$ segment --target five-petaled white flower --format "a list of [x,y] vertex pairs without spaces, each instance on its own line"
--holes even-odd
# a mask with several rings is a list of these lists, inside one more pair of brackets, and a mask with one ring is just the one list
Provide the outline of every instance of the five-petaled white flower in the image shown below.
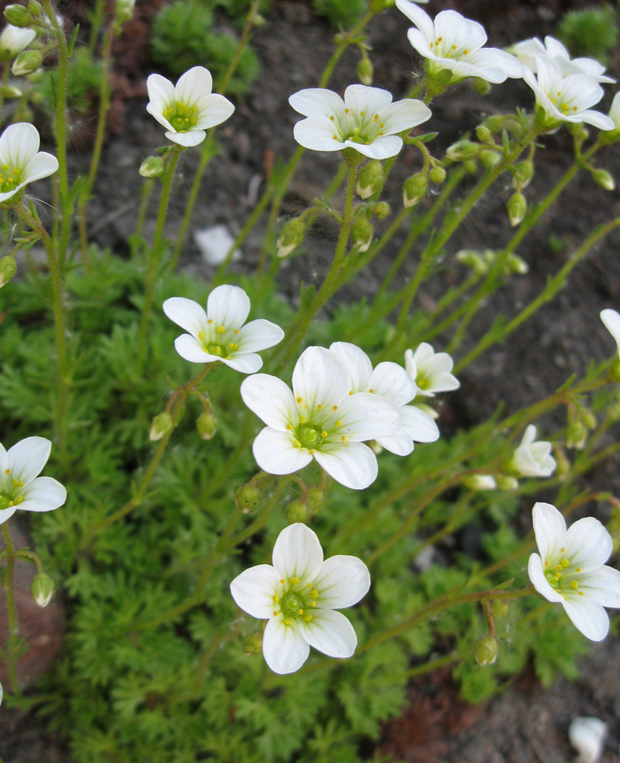
[[547,441],[536,441],[537,430],[535,425],[531,424],[526,428],[521,442],[514,452],[510,467],[521,476],[528,477],[549,477],[556,468],[556,461],[551,455],[551,443]]
[[404,368],[393,362],[381,362],[373,369],[370,359],[360,348],[353,344],[344,342],[334,342],[329,349],[336,353],[348,373],[350,389],[348,393],[365,392],[386,398],[397,409],[401,417],[401,426],[393,435],[375,438],[378,445],[392,453],[402,456],[409,455],[414,449],[414,442],[430,443],[439,439],[439,430],[432,417],[415,406],[408,405],[415,397],[417,390],[416,384]]
[[361,85],[351,85],[346,88],[343,99],[336,93],[327,89],[313,88],[302,90],[290,96],[289,103],[299,113],[307,118],[295,124],[294,131],[295,140],[305,148],[320,151],[337,151],[349,147],[373,159],[384,159],[395,156],[402,149],[403,141],[397,134],[429,120],[431,110],[419,100],[407,99],[392,103],[392,96],[387,90]]
[[525,66],[533,72],[537,72],[536,54],[546,56],[554,59],[564,74],[582,74],[590,77],[601,83],[614,83],[615,79],[604,75],[605,67],[596,60],[589,58],[579,58],[571,59],[569,52],[560,41],[548,35],[544,40],[544,44],[537,38],[527,39],[516,44],[510,48],[510,52]]
[[533,57],[535,63],[536,75],[528,68],[524,68],[523,79],[534,91],[537,105],[547,114],[547,128],[560,127],[562,122],[580,123],[584,122],[602,130],[614,130],[614,122],[610,117],[590,108],[602,99],[604,92],[596,80],[589,76],[582,74],[565,73],[555,58],[536,53]]
[[7,451],[0,443],[0,524],[9,519],[17,509],[38,512],[45,512],[53,510],[63,505],[67,498],[66,489],[58,481],[49,477],[38,477],[48,460],[51,450],[51,442],[45,438],[34,436],[23,439]]
[[376,479],[378,468],[375,454],[363,442],[393,435],[400,428],[401,418],[397,409],[384,398],[365,392],[351,393],[347,371],[332,351],[321,347],[309,347],[301,355],[294,368],[292,380],[293,391],[279,378],[264,374],[258,374],[247,379],[241,384],[241,395],[246,405],[267,425],[257,436],[253,445],[254,456],[261,469],[272,474],[290,474],[308,465],[314,458],[327,473],[342,485],[354,489],[365,489]]
[[195,300],[179,297],[168,298],[163,304],[163,310],[171,320],[189,333],[176,337],[175,347],[180,356],[192,363],[211,363],[219,361],[236,370],[247,374],[254,373],[262,367],[262,360],[257,352],[273,346],[282,340],[284,333],[280,327],[268,320],[260,319],[245,323],[250,310],[250,300],[244,290],[237,286],[223,285],[215,288],[208,297],[206,312]]
[[482,48],[487,40],[487,36],[483,26],[477,22],[465,18],[457,12],[449,10],[440,12],[433,21],[426,12],[408,0],[396,0],[396,6],[417,26],[408,31],[408,39],[417,52],[427,60],[427,71],[432,75],[446,69],[452,72],[452,84],[468,77],[476,77],[492,83],[502,83],[508,78],[519,78],[523,76],[523,66],[515,57],[504,51],[494,48]]
[[357,636],[347,617],[334,610],[350,607],[362,599],[370,588],[370,576],[366,565],[356,557],[345,555],[336,555],[324,561],[322,548],[316,534],[304,524],[296,523],[284,529],[276,541],[273,552],[273,566],[264,564],[253,567],[243,572],[232,581],[230,588],[234,600],[240,608],[255,618],[268,620],[263,637],[263,655],[270,669],[279,675],[296,672],[308,658],[310,645],[330,657],[347,658],[352,656],[357,646]]
[[578,520],[567,530],[563,515],[552,505],[545,503],[536,503],[533,509],[533,523],[539,554],[535,553],[530,556],[528,564],[528,575],[537,592],[549,601],[561,603],[576,628],[590,640],[599,641],[605,638],[609,629],[609,618],[603,607],[620,608],[620,571],[604,565],[614,549],[611,535],[597,519],[589,517]]
[[608,308],[601,311],[600,313],[600,317],[605,326],[610,333],[617,344],[619,358],[620,356],[620,315],[617,311]]
[[11,60],[32,42],[36,36],[36,31],[28,28],[21,28],[8,24],[2,31],[0,35],[0,62],[6,62]]
[[45,152],[39,152],[40,138],[37,130],[31,123],[16,123],[7,127],[0,137],[0,203],[5,202],[24,186],[34,181],[51,175],[58,170],[58,160],[52,155]]
[[210,72],[202,66],[196,66],[184,73],[175,86],[167,79],[157,74],[151,74],[147,79],[147,87],[149,98],[147,110],[167,131],[165,134],[168,139],[184,147],[195,147],[206,138],[206,129],[220,124],[229,118],[235,110],[233,104],[221,94],[212,94],[212,78]]
[[460,381],[451,373],[454,363],[449,353],[436,353],[431,345],[427,343],[421,343],[415,351],[408,349],[405,353],[405,365],[407,372],[415,382],[421,395],[429,397],[434,397],[436,393],[455,390],[460,387]]

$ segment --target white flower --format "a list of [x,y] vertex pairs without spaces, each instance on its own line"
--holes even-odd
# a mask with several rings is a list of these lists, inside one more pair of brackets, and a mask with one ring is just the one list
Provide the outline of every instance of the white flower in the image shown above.
[[427,343],[421,343],[414,352],[409,348],[405,353],[405,365],[407,372],[415,382],[421,395],[433,398],[437,392],[451,391],[460,388],[460,383],[451,372],[454,364],[450,355],[446,353],[436,353],[431,345]]
[[620,91],[614,95],[608,115],[614,123],[614,130],[620,130]]
[[524,70],[523,79],[534,91],[537,105],[547,114],[550,128],[558,126],[563,122],[579,123],[584,122],[603,130],[614,130],[614,122],[610,117],[589,108],[601,100],[604,93],[603,89],[592,77],[581,74],[565,74],[555,58],[540,54],[534,54],[534,58],[537,75],[528,69]]
[[471,490],[480,491],[491,491],[497,489],[497,483],[495,479],[492,475],[474,474],[465,476],[462,480],[463,484]]
[[549,477],[555,469],[556,465],[555,459],[551,455],[551,443],[547,441],[536,441],[537,430],[535,425],[529,424],[525,431],[521,443],[515,451],[510,466],[520,475],[526,477]]
[[372,159],[385,159],[396,155],[404,143],[397,134],[429,120],[431,110],[419,100],[407,99],[392,103],[392,96],[387,90],[361,85],[350,85],[345,89],[344,100],[336,93],[327,89],[313,88],[302,90],[290,96],[289,103],[299,113],[308,118],[296,123],[294,130],[295,141],[306,148],[319,151],[337,151],[349,147]]
[[492,83],[502,83],[508,78],[519,78],[523,76],[523,66],[515,57],[499,49],[482,47],[488,39],[483,26],[477,22],[465,18],[454,10],[442,11],[436,17],[434,22],[423,10],[407,0],[396,0],[396,5],[418,28],[408,30],[409,43],[427,60],[427,70],[432,74],[445,69],[452,71],[452,83],[468,77],[477,77]]
[[569,726],[568,733],[570,742],[574,749],[579,753],[576,763],[599,763],[603,754],[606,738],[608,734],[608,727],[606,723],[600,719],[595,717],[577,717],[572,720]]
[[537,592],[549,601],[561,603],[576,628],[590,640],[599,641],[605,638],[609,629],[609,618],[603,607],[620,608],[620,571],[604,565],[613,551],[613,544],[611,536],[599,521],[591,517],[578,520],[567,531],[564,516],[553,506],[546,503],[536,503],[533,509],[533,522],[536,540],[540,555],[535,553],[530,556],[528,566],[528,575]]
[[52,477],[37,477],[47,462],[51,451],[51,442],[45,438],[34,436],[21,441],[7,451],[0,443],[0,524],[9,519],[17,509],[39,512],[51,511],[63,505],[67,496],[65,488]]
[[28,28],[21,28],[8,24],[2,31],[0,35],[0,62],[6,62],[11,60],[32,42],[36,36],[36,31]]
[[38,151],[40,143],[39,133],[31,123],[15,123],[6,128],[0,137],[0,203],[5,202],[24,186],[34,181],[51,175],[58,170],[58,163],[57,158],[48,153]]
[[358,347],[352,343],[336,342],[329,347],[336,354],[348,373],[350,388],[349,393],[365,392],[385,398],[397,409],[401,417],[401,426],[393,435],[376,438],[376,442],[383,448],[397,455],[404,456],[409,455],[414,449],[414,442],[430,443],[439,439],[439,430],[433,418],[415,406],[408,405],[415,397],[417,390],[416,384],[404,368],[393,362],[381,362],[373,370],[370,358]]
[[573,74],[581,74],[586,75],[601,83],[615,83],[614,79],[603,74],[605,67],[596,60],[589,58],[579,58],[571,59],[569,52],[561,42],[551,36],[546,36],[543,44],[539,38],[532,38],[518,43],[509,50],[522,64],[536,74],[537,70],[536,54],[546,56],[555,60],[564,75]]
[[280,327],[268,320],[260,319],[245,323],[250,310],[250,301],[244,290],[237,286],[224,285],[214,288],[207,299],[207,312],[195,301],[180,297],[169,298],[163,304],[163,310],[171,320],[190,333],[179,336],[175,341],[175,347],[180,356],[192,363],[211,363],[219,361],[236,370],[247,374],[254,373],[262,367],[262,360],[257,352],[273,346],[282,340],[284,333]]
[[296,672],[308,658],[310,645],[330,657],[347,658],[352,656],[357,646],[357,636],[347,617],[334,610],[352,606],[364,597],[370,586],[370,576],[366,565],[356,557],[338,554],[324,561],[322,548],[316,534],[304,524],[296,523],[284,529],[276,541],[273,552],[273,566],[264,564],[250,568],[235,578],[230,585],[231,594],[239,607],[253,617],[268,620],[263,637],[263,655],[270,669],[279,675]]
[[401,417],[395,407],[385,399],[365,392],[351,394],[347,372],[334,353],[322,347],[309,347],[301,355],[294,368],[292,380],[293,393],[280,378],[258,373],[241,384],[241,394],[245,404],[267,425],[254,440],[253,452],[259,467],[270,474],[290,474],[308,465],[314,458],[325,471],[341,484],[352,489],[365,489],[376,479],[378,468],[375,454],[362,442],[396,434],[401,424]]
[[600,312],[600,317],[605,326],[612,336],[618,347],[618,353],[620,357],[620,314],[616,311],[612,309],[605,309]]
[[168,139],[184,147],[193,147],[201,143],[206,137],[205,130],[221,123],[228,119],[234,111],[234,105],[222,95],[212,93],[212,78],[210,72],[202,66],[196,66],[184,73],[175,86],[167,79],[157,74],[151,74],[147,79],[147,88],[150,101],[146,107],[148,112],[167,130],[165,134]]

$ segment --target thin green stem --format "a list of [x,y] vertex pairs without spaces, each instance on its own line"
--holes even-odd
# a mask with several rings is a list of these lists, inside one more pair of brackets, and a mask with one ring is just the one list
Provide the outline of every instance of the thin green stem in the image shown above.
[[155,178],[146,178],[142,185],[140,199],[140,205],[136,222],[135,230],[133,236],[138,239],[142,234],[148,208],[148,204],[155,185]]
[[9,637],[8,636],[7,651],[9,678],[12,692],[18,700],[21,696],[17,675],[17,669],[19,634],[16,605],[14,591],[14,571],[17,555],[6,523],[1,526],[7,552],[7,560],[4,579],[4,588],[6,601]]

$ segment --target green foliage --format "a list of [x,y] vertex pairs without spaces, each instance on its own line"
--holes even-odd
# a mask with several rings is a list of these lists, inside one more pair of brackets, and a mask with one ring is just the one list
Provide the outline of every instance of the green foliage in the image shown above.
[[[212,31],[214,20],[213,4],[200,0],[177,0],[171,5],[163,6],[154,19],[151,40],[153,60],[160,64],[170,74],[179,76],[192,67],[202,65],[209,69],[214,79],[214,90],[225,75],[237,48],[238,42],[232,35]],[[229,94],[240,95],[245,94],[260,72],[260,65],[256,53],[247,45],[243,51],[227,90]],[[231,13],[241,9],[242,3],[231,3]]]
[[597,59],[603,63],[607,63],[612,50],[617,46],[619,37],[618,20],[618,12],[610,5],[583,9],[568,12],[562,19],[557,31],[557,35],[570,51],[571,56],[588,56]]
[[313,6],[316,13],[327,18],[331,24],[337,27],[341,26],[347,28],[356,24],[368,9],[368,0],[313,0]]
[[[103,66],[101,62],[95,59],[87,47],[77,47],[69,65],[67,87],[67,102],[72,111],[80,115],[88,114],[99,95]],[[58,71],[55,67],[46,71],[36,83],[31,96],[33,103],[46,109],[51,115],[56,98]]]

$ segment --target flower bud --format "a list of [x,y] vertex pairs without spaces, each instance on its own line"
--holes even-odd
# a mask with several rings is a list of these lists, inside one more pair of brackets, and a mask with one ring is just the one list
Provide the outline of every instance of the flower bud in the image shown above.
[[122,24],[132,19],[135,5],[135,0],[116,0],[115,9],[115,20],[117,24]]
[[488,127],[483,124],[476,127],[476,136],[480,142],[487,143],[493,143],[492,133]]
[[553,453],[556,463],[556,467],[555,476],[562,480],[567,477],[571,470],[571,463],[563,449],[556,444],[553,445]]
[[534,175],[534,165],[532,161],[527,159],[516,164],[515,169],[517,173],[517,177],[513,177],[512,183],[514,188],[526,188],[531,181]]
[[499,619],[507,616],[509,611],[509,602],[504,599],[496,599],[492,601],[492,609],[494,617]]
[[200,437],[204,440],[211,440],[217,431],[218,425],[216,417],[210,412],[205,411],[200,415],[196,421],[196,426]]
[[444,182],[447,174],[444,168],[440,166],[436,166],[431,169],[429,173],[429,177],[430,181],[436,184],[440,184]]
[[49,603],[53,595],[55,588],[53,581],[46,573],[41,571],[34,576],[31,585],[31,592],[37,604],[41,607],[46,607]]
[[497,115],[493,115],[488,117],[484,120],[483,125],[492,133],[498,133],[503,129],[504,125],[504,117]]
[[382,164],[377,160],[373,160],[365,165],[360,171],[357,178],[356,187],[357,194],[363,199],[367,199],[382,188],[384,180],[384,174]]
[[368,250],[373,239],[374,229],[372,225],[365,214],[360,214],[354,221],[351,227],[351,243],[353,247],[357,248],[359,252],[364,252]]
[[283,227],[277,241],[277,256],[283,258],[287,256],[293,251],[301,245],[305,237],[306,231],[306,224],[302,218],[295,218],[288,221]]
[[15,257],[11,255],[8,255],[0,258],[0,289],[4,286],[16,275],[17,267]]
[[368,86],[372,85],[374,74],[374,68],[372,63],[369,58],[364,57],[359,62],[357,68],[357,75],[360,82],[364,85]]
[[589,410],[584,410],[582,414],[582,421],[584,425],[587,429],[592,430],[596,428],[597,422],[596,418],[593,413]]
[[16,76],[22,76],[30,74],[34,72],[42,65],[43,59],[41,52],[37,50],[26,50],[19,54],[13,64],[11,72]]
[[490,83],[486,80],[477,77],[473,79],[473,85],[474,89],[478,94],[482,95],[486,95],[490,93],[491,89]]
[[496,479],[497,487],[498,489],[508,491],[515,490],[519,487],[518,480],[514,477],[506,475],[497,475]]
[[403,204],[406,209],[417,204],[424,196],[426,192],[428,184],[427,178],[425,173],[421,172],[412,176],[406,180],[403,186]]
[[38,0],[29,0],[28,5],[28,12],[34,17],[38,16],[43,12],[43,7]]
[[481,639],[475,647],[474,656],[480,666],[495,664],[498,653],[498,645],[496,639],[490,636],[488,636]]
[[258,13],[257,12],[254,16],[253,21],[253,26],[257,28],[262,27],[265,23],[266,22],[265,18],[262,14]]
[[318,487],[310,488],[308,492],[307,503],[309,510],[314,514],[320,509],[323,504],[324,500],[324,494],[322,490]]
[[251,513],[257,509],[261,500],[261,493],[259,489],[253,485],[247,484],[238,489],[235,496],[237,504],[242,510],[243,513]]
[[484,148],[480,150],[478,157],[482,164],[486,169],[492,169],[500,163],[501,159],[501,155],[497,150],[491,149],[486,149]]
[[592,177],[595,183],[604,189],[612,192],[615,188],[615,183],[614,179],[610,173],[603,169],[597,169],[591,172]]
[[370,212],[374,215],[379,219],[382,220],[388,217],[391,211],[390,206],[387,202],[378,202],[370,207]]
[[517,191],[510,198],[507,204],[507,209],[511,225],[514,226],[518,225],[524,218],[527,208],[527,202],[523,194]]
[[572,746],[579,754],[577,758],[578,763],[598,763],[602,759],[605,747],[605,741],[607,737],[609,729],[606,723],[600,719],[595,717],[576,717],[571,721],[568,731],[569,740]]
[[463,477],[462,482],[465,486],[472,490],[479,491],[484,491],[493,490],[497,488],[496,480],[490,475],[473,474]]
[[479,151],[479,146],[471,141],[466,139],[458,141],[450,146],[446,151],[446,155],[453,161],[466,161],[476,157]]
[[297,500],[290,503],[286,506],[285,513],[286,519],[288,524],[301,523],[307,522],[308,518],[308,507],[302,500]]
[[485,275],[489,269],[488,263],[481,257],[479,253],[472,250],[460,250],[456,255],[457,260],[466,266],[471,268],[478,275]]
[[565,440],[567,448],[574,448],[580,450],[585,446],[587,435],[587,429],[580,420],[574,420],[569,423],[567,427]]
[[529,265],[519,256],[513,253],[508,256],[506,263],[506,267],[508,271],[517,274],[527,274],[529,271]]
[[242,650],[245,655],[253,655],[262,653],[263,635],[264,631],[262,629],[249,634],[244,640],[242,646]]
[[172,419],[169,413],[163,412],[154,417],[152,421],[149,433],[149,439],[152,441],[157,441],[161,439],[172,431],[173,425]]
[[6,21],[10,24],[16,27],[21,28],[29,27],[33,23],[33,18],[26,8],[20,5],[10,5],[5,8],[4,14]]
[[139,174],[143,177],[148,178],[155,178],[160,176],[164,173],[165,165],[163,158],[158,156],[152,156],[146,158],[142,163],[139,170]]
[[0,87],[0,91],[5,99],[14,99],[22,97],[22,91],[18,88],[14,86],[9,85],[5,85]]

